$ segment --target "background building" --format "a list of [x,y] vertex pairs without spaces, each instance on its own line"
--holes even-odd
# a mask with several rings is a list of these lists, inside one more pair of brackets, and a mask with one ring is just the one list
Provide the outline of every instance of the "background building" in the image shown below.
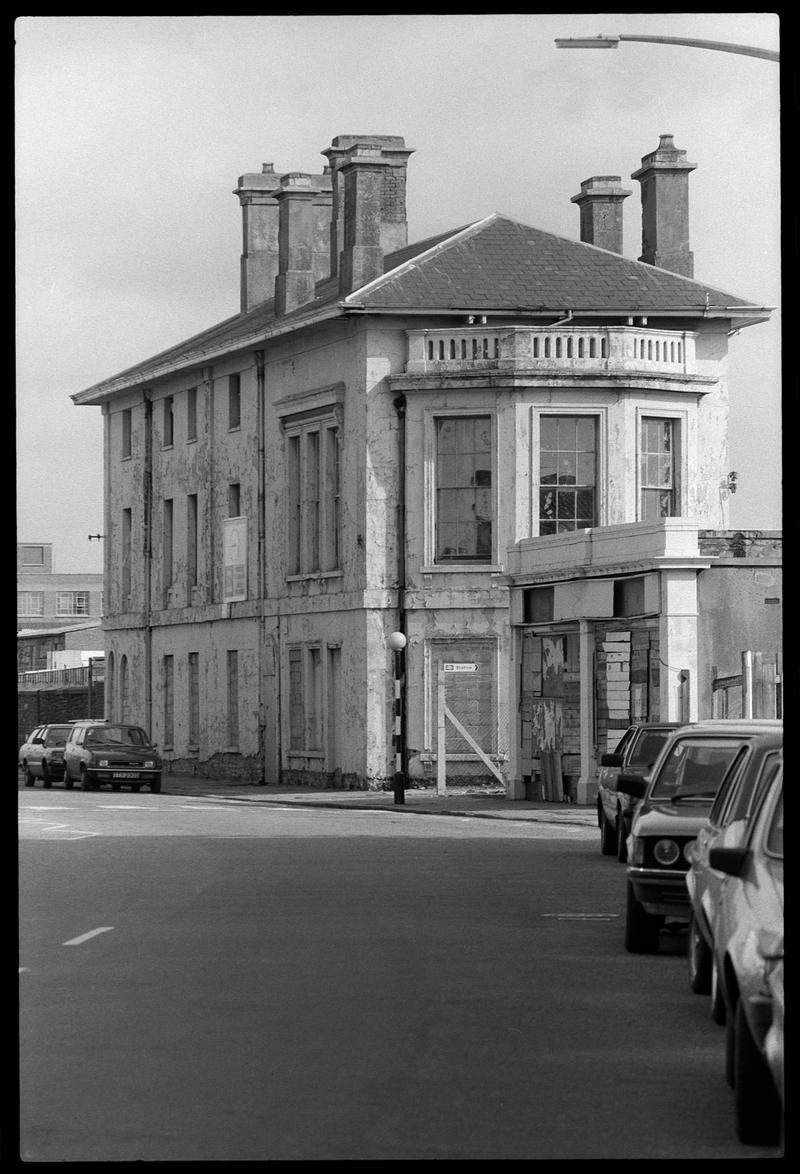
[[[735,481],[727,459],[727,342],[730,332],[768,319],[769,311],[694,280],[688,229],[688,176],[695,167],[666,134],[633,174],[642,191],[642,259],[622,257],[620,176],[594,176],[580,183],[578,242],[545,232],[498,214],[409,246],[404,199],[409,148],[396,136],[338,136],[326,150],[323,173],[247,174],[235,188],[243,216],[241,312],[206,332],[72,397],[78,405],[100,406],[105,423],[106,712],[150,727],[172,770],[345,787],[386,786],[395,768],[392,632],[403,631],[403,762],[412,780],[435,776],[444,719],[448,779],[502,778],[518,798],[546,752],[556,754],[580,799],[588,796],[597,755],[605,751],[618,721],[710,712],[712,693],[701,639],[699,578],[726,557],[728,499]],[[749,609],[750,595],[734,589],[729,598]]]
[[103,609],[103,576],[99,574],[60,574],[54,570],[53,543],[17,543],[17,629],[35,630],[84,624],[88,620],[101,621]]

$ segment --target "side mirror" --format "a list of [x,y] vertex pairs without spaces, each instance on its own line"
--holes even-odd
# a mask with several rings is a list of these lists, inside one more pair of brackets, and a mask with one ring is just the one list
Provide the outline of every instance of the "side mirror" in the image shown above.
[[640,775],[629,772],[621,772],[618,777],[617,782],[617,790],[634,798],[641,798],[645,795],[648,785],[648,780]]
[[711,847],[709,851],[709,865],[713,869],[735,877],[740,877],[749,856],[749,850],[741,847]]
[[623,760],[623,755],[616,753],[604,753],[600,759],[601,766],[614,767],[621,767]]

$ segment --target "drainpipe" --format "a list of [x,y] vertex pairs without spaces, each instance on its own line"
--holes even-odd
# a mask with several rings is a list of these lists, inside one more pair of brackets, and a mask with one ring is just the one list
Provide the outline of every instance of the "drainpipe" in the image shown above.
[[152,534],[153,488],[152,435],[153,411],[152,399],[148,390],[143,393],[145,409],[145,451],[144,474],[144,538],[143,549],[145,574],[144,593],[145,649],[145,700],[146,726],[149,736],[153,737],[152,660],[152,616],[151,612],[152,572]]
[[[400,394],[393,400],[398,419],[397,566],[397,631],[407,638],[405,601],[406,575],[406,397]],[[397,704],[397,755],[398,769],[395,775],[395,803],[404,803],[404,793],[407,776],[407,696],[406,645],[402,648],[394,651],[396,678],[399,682]]]
[[256,405],[257,409],[258,463],[257,476],[257,540],[259,619],[258,662],[258,754],[261,765],[261,777],[259,781],[262,785],[266,783],[266,750],[264,710],[264,689],[263,680],[265,668],[264,659],[266,619],[265,614],[266,577],[265,572],[265,445],[264,437],[265,421],[265,360],[264,351],[259,350],[255,352],[257,387]]

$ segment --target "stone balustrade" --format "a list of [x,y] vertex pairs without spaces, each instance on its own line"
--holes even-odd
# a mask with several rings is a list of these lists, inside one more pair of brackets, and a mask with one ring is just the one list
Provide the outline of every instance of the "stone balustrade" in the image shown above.
[[692,332],[659,330],[633,326],[606,327],[560,326],[512,326],[494,327],[484,325],[442,330],[408,331],[408,355],[406,374],[438,373],[485,369],[501,371],[542,370],[608,373],[627,371],[696,375],[695,336]]

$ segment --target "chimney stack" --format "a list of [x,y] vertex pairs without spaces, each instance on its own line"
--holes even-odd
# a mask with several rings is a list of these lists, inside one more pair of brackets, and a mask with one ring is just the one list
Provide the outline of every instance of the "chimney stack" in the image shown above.
[[243,238],[240,285],[240,307],[242,314],[258,303],[272,298],[278,269],[278,204],[272,196],[280,181],[272,163],[263,163],[261,173],[251,173],[240,176],[234,194],[238,196],[242,211]]
[[274,284],[275,316],[282,316],[313,300],[316,277],[314,270],[315,202],[317,191],[308,173],[289,173],[281,177],[280,187],[275,193],[279,214],[279,242],[278,272]]
[[353,147],[362,147],[373,153],[373,163],[384,165],[380,196],[381,248],[385,255],[405,246],[408,241],[406,210],[406,182],[407,160],[413,150],[405,147],[404,139],[398,136],[340,135],[333,138],[331,147],[321,153],[329,159],[332,191],[332,209],[330,239],[330,275],[338,274],[342,251],[345,247],[345,175],[342,169],[348,164]]
[[[261,173],[249,173],[240,177],[235,192],[242,208],[243,248],[241,259],[240,309],[243,314],[258,304],[273,299],[279,268],[279,195],[282,175],[276,174],[273,163],[263,163]],[[316,281],[323,280],[330,275],[329,249],[332,195],[330,168],[325,166],[324,173],[310,176],[314,188],[312,237],[314,257],[313,266]]]
[[642,254],[639,260],[689,278],[693,277],[693,255],[689,248],[688,175],[697,165],[686,161],[686,151],[675,148],[672,134],[661,134],[658,149],[642,158],[642,167],[630,176],[641,183],[642,211]]
[[594,176],[581,182],[581,192],[570,199],[578,205],[580,213],[580,241],[620,254],[623,253],[623,202],[632,192],[621,187],[621,176]]

